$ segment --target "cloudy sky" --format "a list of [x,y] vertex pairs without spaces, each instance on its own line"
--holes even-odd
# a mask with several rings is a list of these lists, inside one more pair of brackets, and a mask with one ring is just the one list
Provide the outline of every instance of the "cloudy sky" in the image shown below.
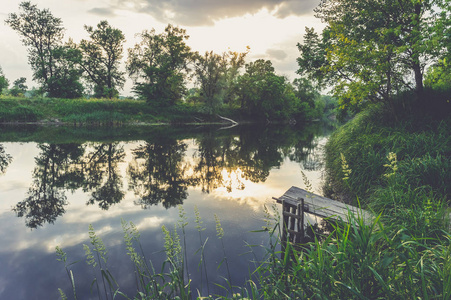
[[[295,72],[297,68],[296,59],[298,52],[296,44],[301,41],[306,26],[321,29],[323,25],[313,15],[313,9],[320,0],[96,0],[32,0],[40,9],[48,8],[55,17],[61,18],[66,29],[65,40],[70,37],[76,42],[88,37],[83,25],[95,26],[102,20],[107,20],[113,26],[123,31],[127,39],[125,49],[131,48],[139,40],[134,36],[146,29],[154,28],[158,32],[162,32],[165,26],[169,23],[185,28],[190,36],[188,43],[194,51],[204,52],[212,50],[219,53],[229,50],[244,52],[247,45],[251,49],[246,61],[251,61],[261,58],[271,60],[278,74],[288,76],[291,80],[296,77]],[[36,85],[31,80],[32,72],[28,64],[26,48],[21,44],[19,35],[7,26],[4,22],[10,12],[19,12],[19,0],[6,0],[0,7],[0,64],[6,77],[12,82],[19,77],[26,77],[28,86]],[[126,86],[122,94],[130,95],[131,81],[127,80]]]

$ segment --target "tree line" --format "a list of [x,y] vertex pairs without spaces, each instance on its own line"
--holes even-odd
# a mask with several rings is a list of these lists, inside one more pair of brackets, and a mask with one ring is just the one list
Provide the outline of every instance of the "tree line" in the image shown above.
[[[250,114],[269,119],[297,118],[310,119],[319,117],[324,106],[314,104],[320,95],[308,80],[298,80],[291,84],[286,77],[276,74],[271,61],[261,59],[248,63],[244,62],[249,50],[241,53],[229,51],[219,54],[209,51],[203,54],[193,51],[186,43],[189,37],[185,29],[168,24],[162,33],[157,33],[155,29],[145,30],[139,34],[140,41],[127,51],[125,73],[120,68],[124,53],[125,36],[120,29],[112,27],[107,21],[100,21],[95,27],[84,25],[88,38],[76,43],[71,39],[63,43],[64,29],[61,19],[53,16],[48,9],[40,9],[30,2],[23,2],[19,4],[20,13],[10,13],[5,22],[21,36],[22,42],[28,49],[28,60],[33,72],[33,79],[39,83],[41,92],[52,98],[80,98],[88,89],[95,98],[117,98],[127,75],[133,80],[133,91],[139,99],[144,99],[150,104],[156,107],[170,107],[181,101],[202,104],[209,113],[214,113],[224,105],[239,108]],[[195,88],[187,89],[188,82],[195,82]]]
[[[91,95],[100,98],[116,98],[124,84],[126,75],[133,79],[133,91],[138,97],[157,107],[168,107],[182,101],[202,104],[211,114],[224,105],[239,108],[249,113],[268,119],[294,117],[309,119],[318,117],[327,101],[317,101],[320,97],[318,91],[325,87],[331,88],[334,98],[338,99],[340,107],[354,112],[371,103],[383,103],[395,111],[395,98],[406,93],[420,99],[424,94],[425,88],[449,93],[451,82],[450,52],[451,48],[451,0],[388,0],[380,1],[322,0],[314,12],[327,25],[319,34],[312,28],[306,28],[303,42],[297,45],[300,52],[298,60],[300,78],[291,83],[284,77],[276,74],[271,61],[262,59],[247,63],[245,59],[249,50],[241,53],[231,51],[220,54],[208,51],[203,54],[193,51],[186,43],[189,37],[184,29],[169,24],[161,34],[152,29],[143,31],[139,36],[141,40],[133,48],[128,49],[125,72],[120,70],[120,64],[123,57],[125,38],[121,30],[114,28],[106,21],[100,21],[96,27],[84,25],[89,38],[77,44],[70,39],[63,44],[64,30],[61,19],[54,17],[48,9],[40,9],[29,2],[19,3],[20,13],[10,13],[5,23],[18,32],[24,45],[28,47],[28,59],[33,71],[33,79],[40,83],[40,90],[50,97],[63,98],[80,98],[86,90],[92,91]],[[14,84],[11,95],[20,94],[26,87],[24,78],[19,78]],[[0,70],[0,88],[8,87],[8,82]],[[195,82],[195,88],[187,89],[187,82]]]

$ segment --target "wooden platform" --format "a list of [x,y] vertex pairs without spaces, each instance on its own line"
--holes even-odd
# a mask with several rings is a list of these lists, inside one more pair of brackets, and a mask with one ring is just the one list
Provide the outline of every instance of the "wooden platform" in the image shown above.
[[277,202],[296,209],[301,202],[301,199],[304,199],[304,206],[302,210],[303,212],[326,218],[337,220],[347,221],[349,212],[362,216],[365,221],[370,221],[372,218],[372,214],[359,208],[311,193],[298,187],[293,186],[279,198],[274,198]]

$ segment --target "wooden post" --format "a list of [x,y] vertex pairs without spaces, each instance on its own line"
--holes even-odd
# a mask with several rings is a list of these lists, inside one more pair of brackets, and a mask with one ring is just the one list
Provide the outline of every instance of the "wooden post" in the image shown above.
[[289,241],[291,242],[295,242],[296,235],[295,230],[296,221],[297,221],[295,216],[296,214],[296,206],[291,206],[291,208],[289,208],[289,212],[293,215],[289,216],[290,224],[289,228],[291,233],[289,235]]
[[283,219],[282,230],[282,243],[281,248],[282,252],[281,254],[283,258],[283,256],[286,248],[288,229],[288,215],[287,217],[285,213],[286,207],[287,206],[285,202],[286,201],[282,201],[282,215]]
[[297,226],[296,231],[297,231],[295,243],[300,244],[298,243],[303,243],[304,239],[304,199],[300,198],[299,199],[300,203],[298,203],[297,208]]
[[301,230],[300,228],[301,234],[301,239],[300,243],[304,243],[305,234],[304,225],[304,198],[301,198],[301,207],[302,211],[301,212],[301,216],[300,220],[299,220],[301,224],[300,223]]

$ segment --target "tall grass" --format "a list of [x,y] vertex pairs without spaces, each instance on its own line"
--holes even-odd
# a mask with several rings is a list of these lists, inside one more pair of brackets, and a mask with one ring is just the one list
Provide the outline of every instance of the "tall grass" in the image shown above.
[[[265,247],[265,255],[254,262],[255,266],[247,281],[234,286],[234,293],[231,289],[231,279],[226,279],[230,286],[225,288],[225,295],[202,295],[198,292],[197,298],[191,290],[191,281],[185,277],[184,247],[175,227],[172,231],[164,226],[166,259],[156,271],[139,243],[139,232],[132,223],[122,222],[127,252],[134,264],[136,287],[136,294],[126,295],[120,291],[116,282],[107,267],[106,254],[103,244],[90,227],[89,232],[93,251],[87,253],[87,259],[90,264],[98,269],[94,282],[100,298],[141,299],[313,299],[448,299],[451,295],[451,235],[443,231],[439,238],[413,236],[410,230],[382,222],[383,218],[379,215],[369,222],[357,214],[349,213],[347,219],[332,223],[333,230],[325,237],[316,236],[314,241],[296,246],[281,240],[280,215],[266,211],[267,225],[261,230],[268,233],[269,246],[251,246],[251,251],[256,247]],[[57,247],[57,254],[64,263],[76,299],[75,278],[67,263],[65,253]],[[217,222],[219,238],[224,234]],[[227,264],[226,252],[222,263]],[[62,299],[67,296],[61,291]],[[234,270],[227,270],[226,275],[230,276],[229,272]]]
[[[386,165],[388,161],[387,156],[391,153],[396,153],[398,161],[398,175],[405,185],[414,189],[419,188],[431,190],[437,198],[446,198],[446,201],[450,201],[451,177],[451,163],[450,159],[451,139],[451,118],[431,120],[417,117],[414,122],[411,118],[405,118],[397,122],[391,119],[391,115],[378,106],[374,106],[356,116],[353,120],[343,126],[332,135],[326,146],[326,171],[328,186],[328,194],[332,194],[332,198],[341,198],[352,203],[357,196],[367,203],[374,201],[373,193],[379,188],[385,189],[389,183],[383,175],[387,169]],[[342,156],[344,156],[352,171],[346,183],[343,181]],[[420,122],[424,126],[417,126]]]
[[[15,122],[54,122],[81,125],[103,125],[129,123],[187,123],[210,122],[219,122],[218,118],[214,115],[210,115],[204,112],[201,105],[181,103],[168,107],[155,107],[143,100],[123,99],[72,99],[8,97],[0,96],[0,123]],[[243,115],[239,109],[224,108],[218,113],[235,119],[248,118],[251,117]]]

